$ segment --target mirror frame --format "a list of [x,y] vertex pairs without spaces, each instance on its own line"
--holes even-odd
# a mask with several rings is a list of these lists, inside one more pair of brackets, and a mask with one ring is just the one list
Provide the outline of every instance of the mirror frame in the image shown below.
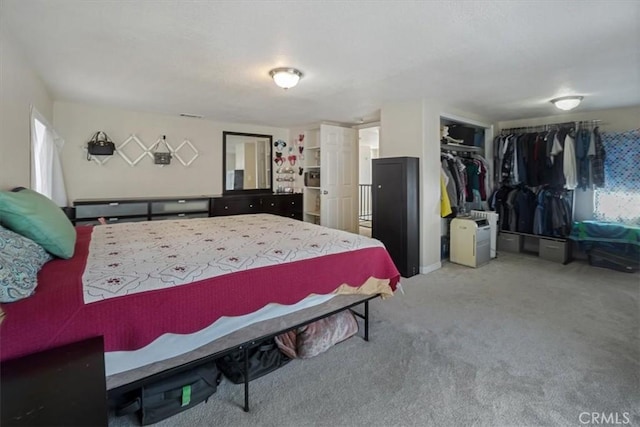
[[273,162],[273,154],[272,150],[273,142],[273,135],[247,133],[227,131],[223,131],[222,148],[223,146],[223,154],[222,158],[223,162],[222,172],[223,176],[222,185],[222,195],[245,194],[269,194],[273,193],[273,165],[270,164],[269,184],[268,188],[234,190],[226,190],[226,177],[227,173],[226,168],[227,140],[227,136],[242,136],[269,139],[269,156],[270,162]]

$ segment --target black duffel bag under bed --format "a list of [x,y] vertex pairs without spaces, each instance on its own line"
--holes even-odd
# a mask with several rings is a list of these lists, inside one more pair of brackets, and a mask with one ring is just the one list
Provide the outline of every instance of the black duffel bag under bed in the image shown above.
[[216,392],[221,379],[221,375],[214,362],[210,362],[184,372],[178,373],[169,377],[147,385],[143,385],[135,399],[119,407],[115,413],[119,416],[132,413],[138,411],[141,425],[153,424],[171,416],[191,408],[207,399]]
[[[253,380],[263,376],[287,364],[291,359],[281,352],[273,338],[272,338],[248,350],[249,372],[249,381]],[[244,348],[233,352],[217,360],[216,364],[225,377],[235,384],[239,384],[244,382]]]

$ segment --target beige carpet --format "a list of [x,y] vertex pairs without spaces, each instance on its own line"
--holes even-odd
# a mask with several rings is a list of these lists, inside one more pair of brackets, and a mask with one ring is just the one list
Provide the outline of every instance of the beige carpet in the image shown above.
[[[640,425],[640,397],[639,276],[591,267],[580,261],[564,266],[526,255],[505,254],[477,270],[450,264],[431,274],[402,280],[405,294],[372,304],[372,322],[369,343],[355,337],[310,360],[292,362],[280,370],[251,382],[251,411],[245,414],[240,407],[243,401],[242,386],[224,382],[210,401],[157,424],[163,426],[353,426],[416,426],[579,426],[582,412],[617,413],[620,421],[626,414],[632,425]],[[137,425],[135,417],[112,418],[111,426]]]

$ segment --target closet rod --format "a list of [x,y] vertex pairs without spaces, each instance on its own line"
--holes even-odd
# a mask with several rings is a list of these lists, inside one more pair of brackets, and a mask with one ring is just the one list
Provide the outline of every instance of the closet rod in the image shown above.
[[593,119],[591,120],[586,120],[576,121],[557,123],[553,123],[537,125],[523,126],[507,128],[501,129],[501,132],[523,132],[521,131],[530,132],[547,131],[553,128],[558,127],[573,127],[584,124],[589,125],[595,125],[602,122],[598,119]]

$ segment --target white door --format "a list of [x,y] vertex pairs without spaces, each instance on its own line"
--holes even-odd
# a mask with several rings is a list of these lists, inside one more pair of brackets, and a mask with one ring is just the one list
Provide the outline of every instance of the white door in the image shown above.
[[357,219],[358,207],[358,156],[357,133],[355,129],[322,124],[320,129],[321,147],[321,225],[354,233],[358,233],[358,223]]

